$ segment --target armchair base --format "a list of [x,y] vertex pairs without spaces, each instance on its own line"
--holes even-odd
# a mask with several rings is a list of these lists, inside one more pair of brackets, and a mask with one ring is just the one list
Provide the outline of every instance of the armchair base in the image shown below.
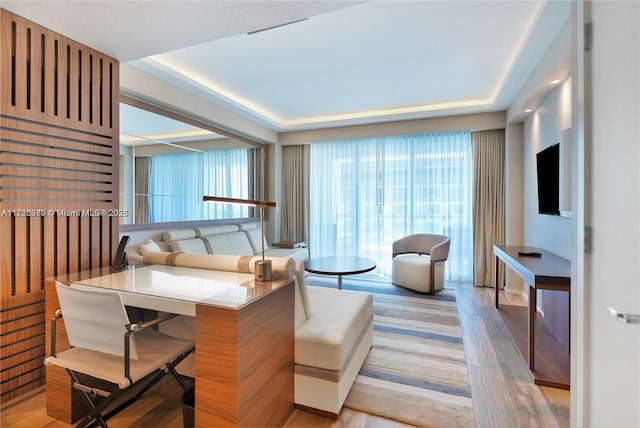
[[444,263],[434,263],[434,287],[431,286],[431,280],[430,276],[431,264],[430,256],[426,255],[410,254],[397,255],[393,260],[392,275],[392,284],[425,293],[432,293],[444,289]]

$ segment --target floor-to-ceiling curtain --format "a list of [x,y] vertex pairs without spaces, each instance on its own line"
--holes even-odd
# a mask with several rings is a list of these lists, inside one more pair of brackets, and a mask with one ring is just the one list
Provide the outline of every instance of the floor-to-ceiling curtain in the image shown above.
[[202,209],[203,187],[201,157],[197,152],[156,155],[152,156],[151,181],[149,203],[149,222],[160,222],[190,220],[197,218]]
[[495,287],[495,264],[493,254],[493,244],[504,244],[505,224],[504,176],[504,161],[505,143],[504,130],[472,131],[471,138],[473,153],[473,180],[474,268],[474,285]]
[[445,133],[387,137],[316,143],[311,145],[310,186],[310,212],[311,226],[309,242],[312,256],[339,255],[359,255],[376,260],[379,274],[391,274],[391,247],[394,240],[413,233],[436,233],[451,236],[452,242],[446,270],[447,281],[472,281],[471,184],[471,148],[469,132],[449,132]]
[[136,224],[147,223],[149,222],[149,199],[150,185],[151,163],[151,157],[136,157],[135,162],[135,194],[134,198],[135,216],[134,221]]
[[247,149],[232,149],[207,152],[192,152],[156,155],[152,155],[151,181],[149,203],[149,222],[185,221],[191,220],[247,217],[249,208],[243,205],[214,203],[204,203],[202,199],[204,195],[213,196],[247,199],[249,190],[249,179],[247,153]]
[[[248,157],[249,150],[243,149],[230,149],[202,153],[203,159],[203,189],[204,195],[245,199],[249,199],[249,178]],[[203,207],[203,218],[212,219],[248,217],[249,206],[235,204],[205,203]]]
[[309,238],[309,177],[310,145],[298,145],[296,146],[284,146],[282,156],[282,192],[283,194],[281,212],[281,236],[282,240],[302,241],[307,242]]

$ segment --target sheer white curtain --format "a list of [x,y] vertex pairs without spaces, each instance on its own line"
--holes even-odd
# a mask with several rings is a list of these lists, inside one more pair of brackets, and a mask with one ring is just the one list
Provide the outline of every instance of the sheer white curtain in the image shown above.
[[472,281],[472,250],[471,217],[472,173],[470,132],[453,132],[316,143],[311,146],[310,180],[311,184],[311,223],[309,243],[312,256],[339,255],[358,255],[376,260],[379,273],[389,275],[391,271],[391,245],[394,240],[413,233],[436,233],[451,236],[452,242],[447,268],[447,281]]
[[223,218],[239,218],[248,216],[248,207],[240,205],[209,203],[202,202],[203,195],[240,198],[248,198],[248,174],[247,149],[236,149],[210,152],[196,152],[156,155],[152,156],[149,204],[149,222],[180,221]]
[[[203,195],[245,199],[249,199],[248,150],[242,149],[235,149],[203,153],[203,176],[204,180],[203,189]],[[214,219],[223,218],[235,218],[248,217],[248,206],[234,204],[204,203],[202,218]]]

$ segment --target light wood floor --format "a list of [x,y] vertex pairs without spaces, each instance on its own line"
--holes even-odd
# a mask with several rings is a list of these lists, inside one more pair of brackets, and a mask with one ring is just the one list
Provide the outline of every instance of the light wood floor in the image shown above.
[[[473,399],[479,428],[519,428],[536,427],[545,428],[569,426],[569,391],[535,386],[525,364],[511,340],[493,306],[493,290],[474,287],[470,285],[457,285],[456,293]],[[176,397],[177,385],[174,380],[168,377],[134,404],[109,420],[109,427],[114,428],[149,427],[182,427],[182,407],[180,398]],[[39,392],[28,398],[10,403],[1,408],[0,424],[1,428],[61,428],[71,426],[46,416],[45,393]],[[395,422],[343,408],[338,421],[295,409],[285,427],[319,427],[323,428],[348,427],[394,428],[404,426]],[[500,302],[525,305],[518,297],[503,295]]]

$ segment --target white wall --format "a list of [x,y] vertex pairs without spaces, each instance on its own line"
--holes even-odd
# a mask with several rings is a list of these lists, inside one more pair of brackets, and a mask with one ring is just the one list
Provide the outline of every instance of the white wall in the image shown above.
[[562,131],[571,127],[571,78],[568,78],[546,97],[539,107],[525,120],[524,125],[523,171],[524,175],[524,244],[539,247],[567,259],[571,259],[572,241],[571,219],[564,217],[538,214],[536,159],[536,154],[543,149],[560,141]]
[[[591,253],[585,256],[585,284],[576,284],[581,299],[572,306],[572,312],[584,313],[584,324],[577,327],[584,331],[585,341],[572,348],[572,366],[575,361],[573,349],[581,354],[577,360],[581,365],[575,370],[582,378],[584,394],[582,402],[572,402],[572,425],[576,427],[640,427],[640,325],[620,323],[606,312],[608,306],[628,314],[640,314],[640,46],[640,3],[636,1],[624,2],[595,1],[590,3],[593,32],[593,46],[585,56],[586,67],[585,110],[585,184],[587,196],[584,208],[587,225],[593,228]],[[573,416],[576,408],[581,413]]]

